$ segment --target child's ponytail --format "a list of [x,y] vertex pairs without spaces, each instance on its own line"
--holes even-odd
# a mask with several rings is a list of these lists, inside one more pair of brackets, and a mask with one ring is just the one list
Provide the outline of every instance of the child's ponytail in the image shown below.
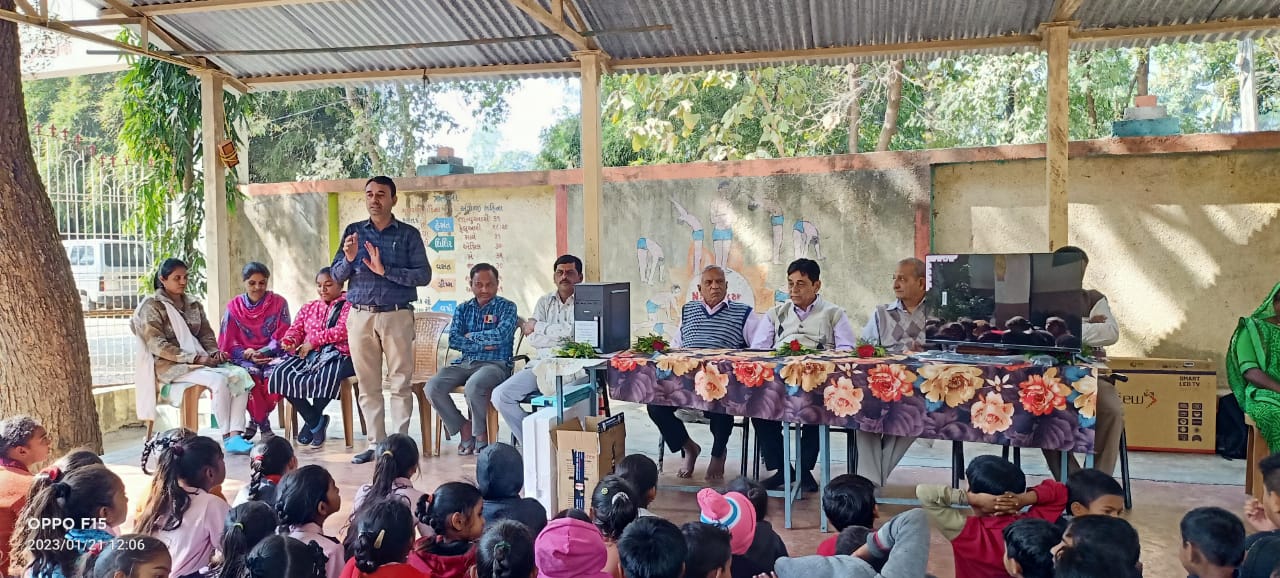
[[83,520],[100,520],[102,508],[110,509],[114,507],[117,494],[124,491],[123,481],[103,465],[92,465],[63,476],[56,468],[48,471],[51,483],[39,492],[25,505],[10,542],[18,567],[30,567],[32,576],[41,576],[57,571],[66,576],[73,576],[79,552],[72,548],[50,548],[46,544],[68,544],[66,537],[68,528],[56,527],[39,521],[72,519],[79,523]]
[[435,493],[422,496],[417,504],[417,519],[432,528],[439,540],[448,539],[449,519],[455,514],[469,515],[482,499],[480,491],[476,486],[462,482],[449,482],[438,487]]
[[521,523],[510,520],[502,520],[487,529],[478,544],[476,559],[476,578],[528,578],[535,569],[534,539],[528,528]]
[[614,474],[602,479],[597,485],[592,496],[591,503],[595,524],[606,539],[615,541],[620,538],[624,528],[638,517],[638,502],[635,497],[635,492],[626,481]]
[[368,495],[382,497],[389,496],[395,489],[394,484],[396,479],[408,477],[414,473],[418,467],[419,461],[419,452],[417,444],[412,437],[402,434],[392,434],[379,444],[376,450],[378,454],[375,464],[375,469]]
[[204,469],[222,458],[221,445],[206,436],[157,438],[156,447],[160,452],[157,468],[147,500],[135,524],[135,532],[152,534],[158,531],[172,531],[181,527],[185,514],[191,503],[191,496],[181,483],[195,481]]
[[239,505],[231,509],[227,516],[221,542],[222,563],[217,569],[217,578],[240,578],[245,571],[244,564],[248,555],[257,544],[273,533],[279,523],[274,509],[262,502],[250,501]]
[[141,468],[144,474],[153,476],[153,472],[149,468],[149,460],[152,453],[170,445],[178,440],[192,438],[198,435],[194,432],[182,427],[170,429],[157,434],[145,442],[141,457]]
[[249,500],[256,501],[262,499],[262,490],[267,475],[284,475],[295,456],[294,449],[288,440],[280,436],[273,436],[258,442],[253,448],[250,458],[250,464],[251,474],[248,494]]
[[356,566],[362,573],[371,574],[383,565],[391,563],[404,563],[414,542],[414,528],[413,517],[407,505],[400,499],[393,496],[376,499],[364,508],[359,518],[355,521],[353,558]]
[[77,576],[81,578],[112,578],[117,572],[131,577],[133,569],[145,563],[153,561],[162,554],[168,555],[167,546],[157,538],[141,534],[126,534],[109,543],[105,543],[99,547],[91,550],[82,558]]
[[276,510],[279,520],[279,532],[288,533],[290,526],[298,526],[315,522],[319,504],[326,502],[330,485],[334,483],[332,476],[324,467],[312,464],[300,468],[286,475],[282,479],[277,492]]
[[33,476],[31,485],[28,491],[27,497],[28,501],[32,500],[36,494],[54,482],[51,477],[55,472],[59,475],[64,477],[74,471],[90,465],[100,465],[104,463],[96,453],[90,450],[82,448],[72,451],[58,460],[51,466]]

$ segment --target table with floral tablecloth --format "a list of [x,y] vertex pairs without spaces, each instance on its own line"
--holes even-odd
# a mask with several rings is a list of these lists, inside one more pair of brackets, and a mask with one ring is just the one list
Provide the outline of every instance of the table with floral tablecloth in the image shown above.
[[1020,361],[1002,364],[945,362],[923,356],[895,356],[884,358],[859,358],[851,352],[826,352],[782,358],[772,351],[696,350],[644,355],[636,353],[622,353],[609,360],[608,381],[612,398],[633,402],[689,408],[801,424],[816,424],[901,436],[1092,453],[1097,389],[1096,369],[1087,365],[1042,366]]

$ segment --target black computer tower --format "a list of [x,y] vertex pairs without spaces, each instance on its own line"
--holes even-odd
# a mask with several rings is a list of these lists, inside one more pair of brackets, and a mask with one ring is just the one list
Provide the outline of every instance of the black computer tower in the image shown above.
[[582,283],[576,286],[574,299],[575,303],[574,318],[575,322],[574,341],[593,343],[602,354],[628,350],[630,346],[630,294],[629,283]]

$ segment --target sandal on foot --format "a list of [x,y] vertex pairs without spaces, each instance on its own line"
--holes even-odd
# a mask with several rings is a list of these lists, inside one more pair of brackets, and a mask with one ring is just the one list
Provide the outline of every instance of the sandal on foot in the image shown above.
[[476,442],[475,437],[471,439],[459,442],[458,451],[458,455],[463,456],[474,455],[476,448]]

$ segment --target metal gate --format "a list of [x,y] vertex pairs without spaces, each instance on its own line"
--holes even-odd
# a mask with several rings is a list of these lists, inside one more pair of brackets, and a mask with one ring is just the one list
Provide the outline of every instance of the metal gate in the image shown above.
[[129,225],[137,205],[136,188],[143,178],[146,167],[119,158],[102,155],[79,136],[52,126],[34,125],[31,136],[33,153],[54,209],[59,232],[70,263],[83,311],[94,386],[99,387],[132,383],[135,347],[128,321],[140,297],[150,289],[144,279],[152,269],[155,258],[150,246]]

